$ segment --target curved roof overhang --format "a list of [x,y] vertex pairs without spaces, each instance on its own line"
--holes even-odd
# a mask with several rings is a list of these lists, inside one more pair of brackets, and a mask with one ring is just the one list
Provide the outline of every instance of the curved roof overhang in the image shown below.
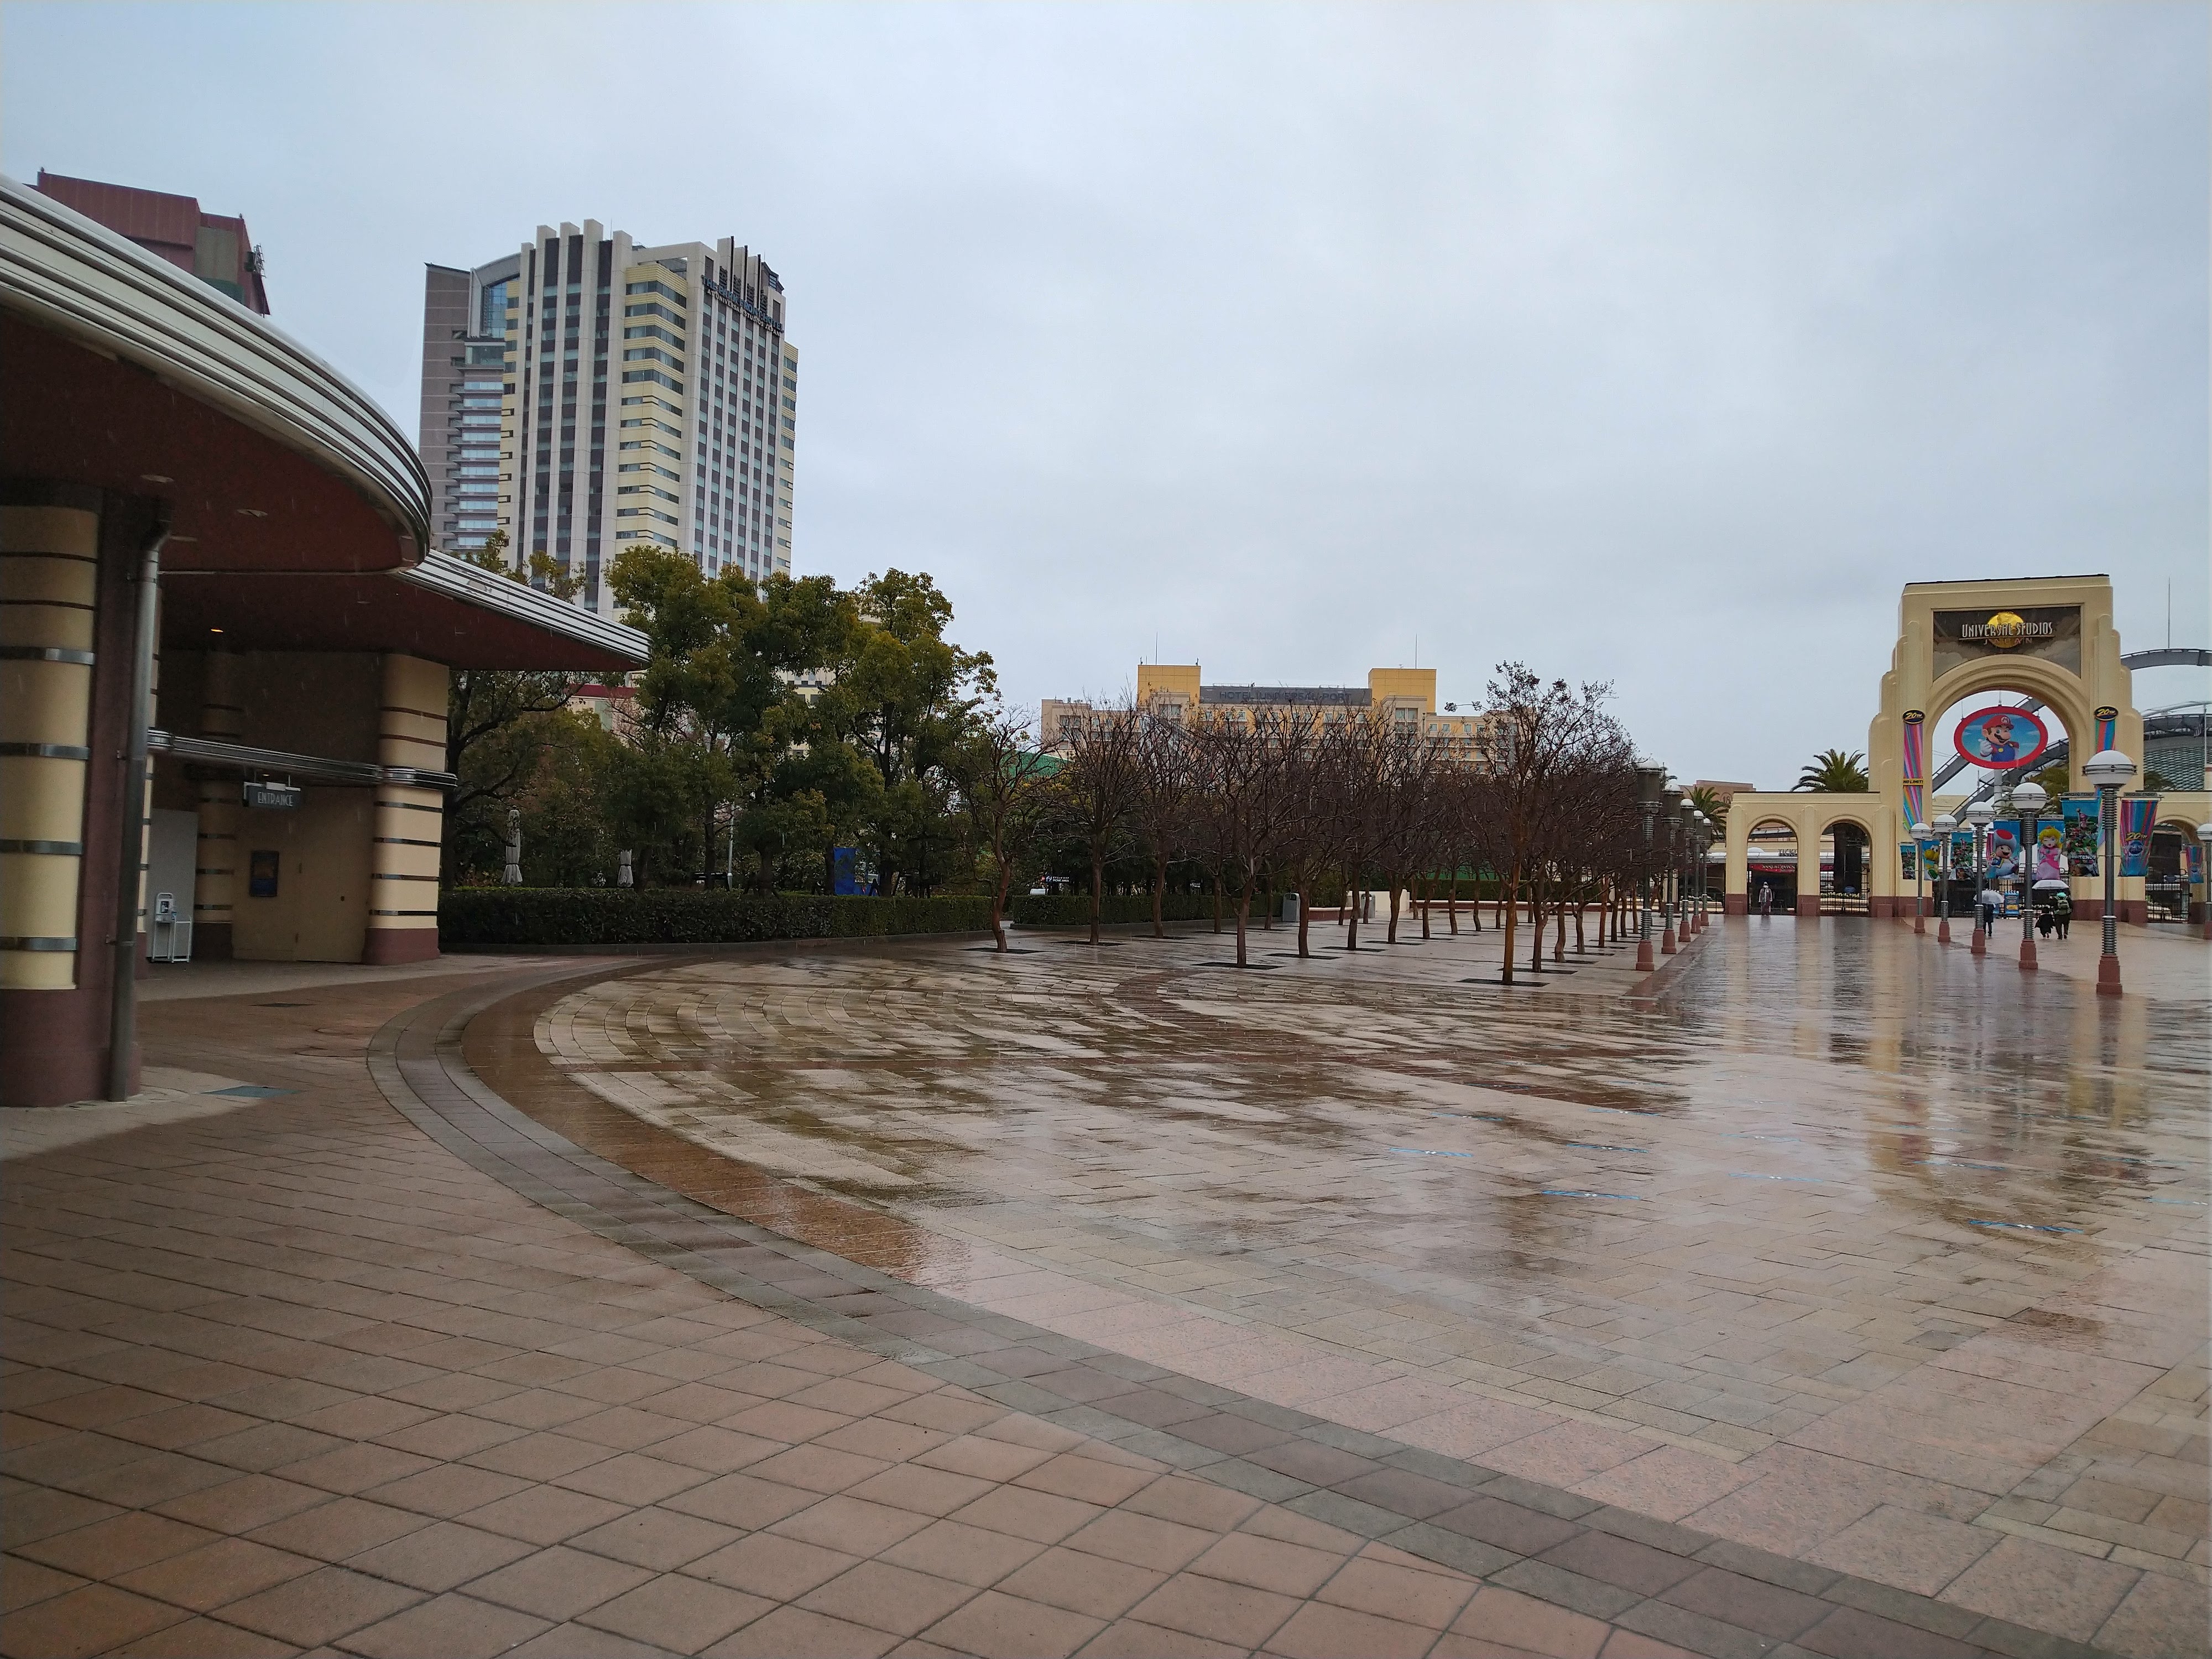
[[116,234],[13,179],[0,177],[0,453],[9,476],[169,501],[173,529],[163,555],[164,643],[191,646],[220,626],[241,647],[403,651],[454,665],[621,671],[645,660],[642,635],[429,550],[429,485],[413,446],[367,394],[260,316]]

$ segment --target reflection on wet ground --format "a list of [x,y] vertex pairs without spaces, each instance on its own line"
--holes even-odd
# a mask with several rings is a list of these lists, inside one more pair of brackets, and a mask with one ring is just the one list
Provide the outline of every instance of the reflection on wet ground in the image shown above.
[[2082,982],[1942,950],[1903,927],[1854,921],[1820,926],[1735,921],[1711,932],[1654,1001],[1465,984],[1486,946],[1468,936],[1235,974],[1208,934],[998,957],[946,943],[697,962],[623,973],[471,1033],[470,1058],[508,1098],[716,1183],[722,1206],[960,1297],[1302,1409],[1926,1593],[2002,1600],[1983,1557],[1998,1540],[2202,1581],[2207,1197],[2205,1005],[2185,1000],[2099,1002]]

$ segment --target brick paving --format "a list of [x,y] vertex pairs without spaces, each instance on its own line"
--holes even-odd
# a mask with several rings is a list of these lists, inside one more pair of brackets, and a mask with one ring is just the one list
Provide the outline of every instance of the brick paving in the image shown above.
[[[2126,1437],[2089,1450],[2048,1510],[1966,1556],[1943,1516],[1800,1469],[1762,1475],[1771,1517],[1856,1511],[1820,1535],[1855,1559],[1827,1566],[1654,1514],[1721,1459],[1671,1444],[1649,1447],[1644,1486],[1604,1500],[1561,1485],[1579,1449],[1554,1433],[1549,1471],[1516,1474],[1226,1383],[955,1294],[936,1281],[977,1251],[814,1176],[778,1179],[723,1158],[613,1105],[513,1041],[568,989],[473,974],[340,985],[164,1005],[149,1012],[155,1059],[287,1093],[15,1158],[8,1165],[4,1506],[9,1553],[0,1653],[721,1653],[1837,1654],[2202,1650],[2202,1579],[2117,1562],[2188,1499],[2142,1477],[2190,1456],[2162,1425],[2202,1407],[2177,1394]],[[892,959],[910,980],[963,965],[951,947],[799,956],[819,988],[831,964]],[[2037,1534],[2063,1510],[2111,1522],[2104,1556],[2053,1546]]]

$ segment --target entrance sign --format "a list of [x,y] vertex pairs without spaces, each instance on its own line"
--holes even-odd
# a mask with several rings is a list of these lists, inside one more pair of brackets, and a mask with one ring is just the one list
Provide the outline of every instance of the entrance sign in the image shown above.
[[300,803],[301,791],[298,787],[287,783],[248,781],[242,785],[242,800],[245,807],[257,809],[295,810]]
[[2021,767],[2032,763],[2045,750],[2049,741],[2048,732],[2039,717],[2022,708],[1997,707],[1977,710],[1962,719],[1954,733],[1954,744],[1959,753],[1977,766],[2002,769]]
[[1933,657],[1936,673],[1994,655],[2048,659],[2073,672],[2080,672],[2081,628],[2080,606],[2021,606],[1970,611],[1936,611],[1933,620]]

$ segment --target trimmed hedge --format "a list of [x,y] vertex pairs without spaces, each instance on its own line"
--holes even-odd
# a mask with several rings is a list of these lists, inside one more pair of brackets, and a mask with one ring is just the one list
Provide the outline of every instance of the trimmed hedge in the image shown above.
[[543,889],[495,887],[449,890],[441,895],[439,921],[441,945],[491,945],[541,949],[641,944],[722,944],[794,939],[862,937],[988,931],[990,903],[985,896],[887,898],[799,894],[761,895],[691,889]]
[[[1021,925],[1044,927],[1088,927],[1091,897],[1086,890],[1062,895],[1014,895],[1008,902],[1008,920]],[[1103,925],[1147,924],[1152,919],[1152,896],[1148,892],[1126,895],[1102,894],[1099,917]],[[1213,913],[1211,893],[1168,892],[1163,899],[1164,917],[1167,921],[1210,920]],[[1233,895],[1224,896],[1224,916],[1234,917],[1237,900]],[[1255,894],[1253,914],[1256,919],[1264,895]]]

